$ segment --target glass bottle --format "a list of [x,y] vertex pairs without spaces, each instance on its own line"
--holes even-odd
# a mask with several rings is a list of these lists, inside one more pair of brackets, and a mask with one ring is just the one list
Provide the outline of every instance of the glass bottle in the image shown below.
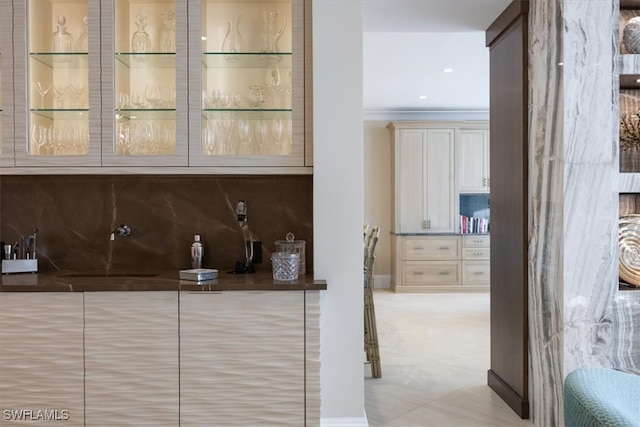
[[[242,52],[244,47],[242,37],[239,29],[239,25],[242,15],[238,15],[235,19],[229,20],[228,25],[228,29],[222,44],[221,48],[223,53],[237,53]],[[233,55],[225,55],[225,58],[228,60],[234,59]]]
[[282,25],[278,30],[278,18],[280,14],[278,11],[271,11],[269,12],[262,10],[263,26],[263,30],[261,44],[259,51],[263,53],[275,53],[279,52],[279,48],[278,44],[279,40],[283,34],[286,26],[286,19],[283,18]]
[[176,53],[175,40],[175,17],[174,12],[165,12],[163,15],[163,25],[160,34],[160,44],[162,52],[172,53]]
[[57,30],[54,32],[52,37],[53,41],[53,52],[58,53],[66,53],[71,51],[72,42],[72,38],[71,34],[67,32],[66,27],[66,20],[65,16],[60,15],[57,19]]
[[145,29],[147,25],[147,18],[146,14],[142,12],[137,12],[136,19],[135,23],[138,29],[133,33],[131,44],[132,52],[137,53],[143,53],[151,51],[152,43],[149,35]]
[[88,17],[84,15],[83,20],[84,25],[82,31],[75,43],[75,50],[78,52],[88,52]]

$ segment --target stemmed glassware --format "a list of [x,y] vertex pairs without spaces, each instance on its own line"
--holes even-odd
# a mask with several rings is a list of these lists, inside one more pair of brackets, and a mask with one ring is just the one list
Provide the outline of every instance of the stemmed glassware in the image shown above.
[[280,104],[279,99],[285,88],[281,74],[279,68],[275,67],[267,70],[265,77],[265,82],[268,89],[272,92],[273,96],[273,108],[279,108]]
[[66,86],[59,86],[54,84],[53,87],[53,95],[55,102],[55,109],[59,109],[63,108],[63,99],[68,87]]
[[256,135],[258,143],[260,150],[260,154],[263,155],[265,150],[267,133],[267,123],[263,120],[258,120],[256,124]]
[[238,126],[238,132],[240,140],[242,147],[242,152],[248,154],[249,152],[249,146],[251,142],[251,126],[249,120],[245,119],[240,119]]
[[283,124],[281,119],[273,119],[272,124],[272,131],[273,141],[276,147],[276,150],[279,154],[281,149],[280,144],[281,140],[283,131]]
[[73,105],[71,106],[74,108],[83,108],[84,104],[84,102],[80,102],[81,98],[82,97],[84,93],[86,88],[84,85],[75,87],[72,83],[68,88],[72,101]]
[[40,107],[42,110],[44,107],[44,99],[45,95],[49,92],[52,87],[52,83],[42,82],[38,81],[37,83],[36,81],[36,89],[39,94],[41,98],[41,102]]
[[30,154],[34,155],[35,154],[40,155],[42,146],[46,144],[47,140],[46,139],[46,132],[43,126],[33,125],[32,128],[32,135],[31,140],[35,149],[30,149]]

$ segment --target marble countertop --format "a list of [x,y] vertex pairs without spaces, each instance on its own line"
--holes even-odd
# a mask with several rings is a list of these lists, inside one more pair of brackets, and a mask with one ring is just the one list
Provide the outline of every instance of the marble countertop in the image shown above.
[[327,290],[326,280],[317,280],[312,275],[308,274],[290,282],[274,281],[271,272],[257,272],[253,274],[230,274],[226,272],[219,272],[218,279],[200,282],[181,280],[178,271],[165,271],[148,275],[142,275],[138,272],[127,275],[120,272],[118,276],[102,277],[91,276],[89,272],[81,278],[82,272],[65,272],[41,273],[4,274],[0,276],[0,292],[83,292],[106,291],[188,291],[195,292],[218,291],[269,291],[292,290]]
[[459,233],[453,232],[431,233],[407,232],[391,232],[391,234],[398,236],[490,236],[490,233]]

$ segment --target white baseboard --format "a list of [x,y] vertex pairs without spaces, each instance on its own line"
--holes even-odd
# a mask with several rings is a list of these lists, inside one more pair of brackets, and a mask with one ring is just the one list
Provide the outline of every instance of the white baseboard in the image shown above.
[[320,424],[321,427],[369,427],[369,425],[366,417],[361,417],[359,418],[322,418]]
[[388,289],[390,288],[390,284],[391,276],[389,275],[374,275],[374,289]]

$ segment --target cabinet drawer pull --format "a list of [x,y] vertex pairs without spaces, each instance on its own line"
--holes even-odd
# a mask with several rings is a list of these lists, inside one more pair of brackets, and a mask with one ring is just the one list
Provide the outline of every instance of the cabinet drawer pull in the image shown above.
[[442,246],[438,248],[441,250],[447,250],[450,248],[447,246]]
[[452,273],[445,271],[443,271],[438,274],[440,275],[448,275]]
[[484,272],[478,271],[477,271],[472,274],[476,275],[484,275]]
[[414,250],[422,250],[425,248],[422,246],[418,246],[414,247]]
[[420,271],[416,271],[415,273],[414,271],[414,275],[420,276],[424,275],[424,272]]
[[483,243],[483,240],[474,240],[474,243]]
[[483,255],[483,252],[474,252],[474,255],[479,256]]

